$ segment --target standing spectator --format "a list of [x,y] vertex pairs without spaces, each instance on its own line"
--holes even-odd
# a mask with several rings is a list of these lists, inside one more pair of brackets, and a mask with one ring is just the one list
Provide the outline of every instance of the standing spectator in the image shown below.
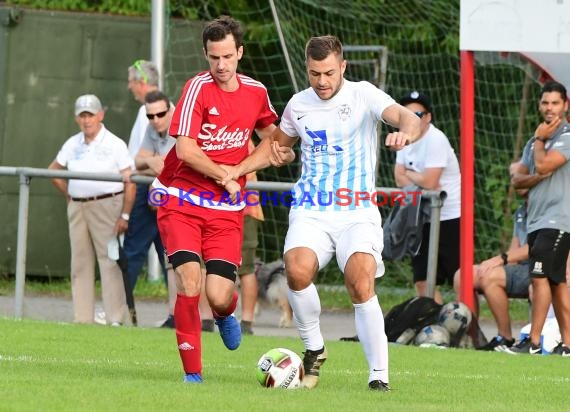
[[570,149],[570,126],[566,119],[568,105],[566,88],[558,82],[548,81],[542,88],[539,103],[539,110],[543,119],[524,149],[519,171],[512,179],[516,188],[530,188],[528,203],[528,237],[530,274],[533,292],[530,335],[506,351],[513,353],[523,353],[538,354],[542,351],[540,337],[551,301],[559,325],[562,341],[554,352],[570,357],[570,293],[566,284],[566,264],[570,248]]
[[[441,209],[439,246],[438,250],[436,286],[446,282],[452,284],[455,271],[459,268],[459,246],[461,179],[458,161],[453,149],[446,135],[432,123],[433,119],[432,105],[428,95],[416,91],[412,91],[400,98],[399,103],[413,112],[420,118],[421,138],[418,142],[408,146],[397,153],[394,171],[396,184],[399,187],[414,185],[426,190],[443,190],[448,194]],[[417,255],[412,257],[413,278],[416,290],[417,296],[427,296],[427,271],[429,252],[429,244],[430,222],[423,224],[421,246]],[[436,289],[434,297],[436,302],[443,304],[440,292]]]
[[[156,90],[148,93],[145,97],[145,108],[146,116],[150,121],[135,160],[136,169],[141,173],[152,176],[158,176],[163,170],[165,156],[175,144],[176,140],[168,135],[168,130],[174,109],[166,95],[160,91]],[[145,197],[144,202],[135,202],[128,231],[129,235],[125,242],[129,251],[135,249],[140,252],[136,254],[128,253],[128,278],[131,283],[131,288],[134,289],[138,276],[141,271],[147,251],[153,242],[162,259],[160,263],[164,264],[164,251],[158,230],[155,207]],[[176,298],[176,289],[173,269],[170,265],[167,271],[167,285],[169,300],[169,315],[161,326],[174,328],[174,306]],[[148,197],[148,185],[139,185],[136,193],[145,193]],[[133,248],[129,247],[134,244]]]
[[175,308],[176,333],[179,351],[185,373],[184,381],[190,383],[202,383],[201,336],[201,321],[198,307],[200,295],[201,277],[200,261],[203,260],[206,269],[205,292],[225,346],[231,350],[237,349],[241,341],[240,326],[233,314],[237,303],[235,281],[240,264],[244,205],[240,192],[245,183],[245,178],[221,182],[229,173],[220,165],[235,165],[248,156],[248,143],[254,130],[264,140],[275,130],[277,116],[270,103],[266,88],[260,82],[237,72],[238,63],[243,54],[243,31],[239,22],[224,16],[207,23],[202,34],[204,52],[210,68],[208,72],[201,72],[188,81],[175,110],[170,128],[170,135],[176,138],[176,147],[166,156],[164,169],[155,183],[156,190],[167,192],[169,200],[157,211],[159,230],[177,277],[178,293]]
[[[150,245],[154,244],[160,266],[165,282],[168,287],[168,279],[164,254],[164,248],[161,241],[156,224],[156,213],[149,208],[148,200],[149,186],[145,184],[136,184],[136,195],[131,218],[131,224],[125,236],[124,251],[127,261],[127,278],[130,283],[130,287],[134,290],[138,278],[147,259]],[[142,103],[131,131],[128,147],[130,154],[134,160],[150,127],[145,99],[148,93],[158,91],[158,72],[156,67],[152,62],[144,60],[138,60],[128,68],[128,87],[136,101]],[[157,117],[155,121],[167,129],[169,124],[164,118]],[[172,327],[172,318],[168,317],[161,326]],[[169,142],[166,138],[158,142]],[[168,116],[171,117],[171,113],[167,112]],[[154,106],[161,106],[159,103]]]
[[145,97],[147,93],[158,90],[159,74],[155,64],[150,61],[144,60],[136,60],[128,69],[128,88],[131,92],[135,100],[141,104],[134,124],[132,128],[128,145],[129,153],[133,159],[136,156],[146,132],[149,122],[146,116],[145,101]]
[[[97,259],[101,280],[103,305],[107,316],[107,324],[119,325],[123,322],[126,311],[125,293],[120,266],[108,256],[108,244],[127,230],[134,197],[134,184],[130,183],[81,180],[52,179],[52,183],[66,197],[71,251],[71,283],[74,312],[74,321],[80,323],[93,323],[95,302],[95,259]],[[56,170],[65,169],[78,172],[121,173],[127,182],[134,163],[129,156],[126,144],[103,126],[104,111],[99,99],[94,95],[82,95],[75,101],[75,119],[81,131],[66,141],[53,161],[48,168]]]
[[[368,389],[389,392],[388,345],[382,312],[375,290],[375,277],[383,276],[381,215],[369,197],[375,192],[375,171],[378,143],[377,126],[381,120],[401,130],[387,134],[385,141],[387,147],[398,150],[420,138],[420,121],[412,112],[398,104],[388,95],[368,82],[352,82],[343,78],[347,63],[343,57],[342,44],[336,36],[311,37],[305,48],[305,59],[310,87],[294,95],[287,104],[273,142],[262,141],[251,156],[230,172],[232,178],[272,164],[277,166],[292,160],[287,151],[297,140],[301,139],[302,174],[293,189],[293,202],[289,216],[289,226],[285,241],[284,258],[289,288],[289,299],[294,315],[294,319],[305,347],[303,387],[313,388],[318,384],[321,366],[328,359],[320,326],[320,298],[313,282],[317,274],[335,255],[355,310],[356,331],[368,363]],[[344,188],[344,193],[354,193],[350,201],[333,197]]]
[[[511,347],[515,341],[513,337],[509,312],[509,298],[529,298],[529,288],[530,284],[528,258],[527,229],[527,189],[518,189],[517,193],[526,200],[518,207],[513,216],[513,232],[510,246],[507,251],[492,257],[473,267],[473,279],[474,299],[477,316],[479,312],[479,304],[478,293],[483,293],[497,324],[498,334],[486,345],[478,349],[491,351],[493,350],[500,351],[507,347]],[[460,269],[455,274],[454,283],[455,291],[459,295],[460,281]],[[515,163],[510,166],[511,174],[517,164]]]

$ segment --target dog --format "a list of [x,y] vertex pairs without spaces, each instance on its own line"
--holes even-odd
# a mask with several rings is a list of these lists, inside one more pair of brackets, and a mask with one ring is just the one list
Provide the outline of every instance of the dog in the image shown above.
[[258,304],[256,307],[256,313],[259,309],[259,306],[271,306],[278,307],[282,313],[279,322],[279,328],[291,327],[293,314],[288,301],[288,289],[285,272],[284,264],[283,260],[279,259],[269,263],[264,263],[258,260],[255,264],[255,273],[258,283]]

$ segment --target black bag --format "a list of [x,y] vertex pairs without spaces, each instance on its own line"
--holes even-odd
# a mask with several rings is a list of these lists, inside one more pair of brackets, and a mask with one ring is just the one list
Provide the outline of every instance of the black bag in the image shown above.
[[389,342],[395,342],[402,333],[408,329],[413,329],[416,334],[425,326],[437,323],[438,318],[442,305],[435,302],[432,298],[426,297],[413,297],[393,307],[385,316],[385,331]]

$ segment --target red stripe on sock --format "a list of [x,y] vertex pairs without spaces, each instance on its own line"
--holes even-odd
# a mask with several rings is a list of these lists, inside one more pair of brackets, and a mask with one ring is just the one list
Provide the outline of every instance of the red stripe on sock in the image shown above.
[[185,296],[178,293],[174,311],[177,342],[180,356],[185,373],[202,373],[201,348],[201,322],[198,308],[198,304],[200,296]]

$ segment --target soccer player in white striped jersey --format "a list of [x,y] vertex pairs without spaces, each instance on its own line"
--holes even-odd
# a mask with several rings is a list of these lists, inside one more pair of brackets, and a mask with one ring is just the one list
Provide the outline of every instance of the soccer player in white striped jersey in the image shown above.
[[346,64],[339,39],[334,36],[322,36],[309,39],[305,50],[306,64],[310,87],[294,95],[286,107],[280,125],[275,131],[272,142],[265,138],[254,153],[229,173],[233,178],[270,165],[279,166],[291,160],[289,150],[300,139],[302,173],[293,190],[294,199],[291,206],[288,231],[285,242],[284,256],[289,288],[289,300],[294,312],[294,319],[305,347],[304,359],[305,375],[302,386],[313,388],[318,384],[321,366],[327,357],[319,322],[321,307],[317,290],[313,282],[319,269],[324,268],[334,255],[345,278],[345,283],[354,306],[356,330],[369,366],[368,389],[389,392],[388,361],[388,346],[381,307],[375,292],[375,278],[383,275],[384,267],[381,257],[383,242],[381,219],[374,197],[378,141],[377,124],[382,121],[400,129],[385,136],[385,145],[393,150],[399,150],[420,137],[420,121],[415,114],[395,102],[391,97],[368,82],[352,82],[344,79]]

